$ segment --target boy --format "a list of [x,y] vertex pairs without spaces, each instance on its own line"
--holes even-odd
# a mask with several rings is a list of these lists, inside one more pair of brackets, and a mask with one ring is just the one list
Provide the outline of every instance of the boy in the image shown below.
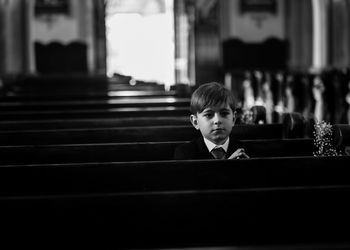
[[229,137],[234,123],[235,113],[234,115],[235,105],[234,98],[231,92],[222,85],[215,82],[210,82],[202,85],[194,91],[191,98],[190,111],[191,111],[190,120],[195,129],[199,130],[201,132],[201,136],[190,142],[179,146],[175,149],[174,156],[174,160],[201,159],[238,159],[241,157],[249,158],[244,152],[244,148],[240,148],[240,142]]

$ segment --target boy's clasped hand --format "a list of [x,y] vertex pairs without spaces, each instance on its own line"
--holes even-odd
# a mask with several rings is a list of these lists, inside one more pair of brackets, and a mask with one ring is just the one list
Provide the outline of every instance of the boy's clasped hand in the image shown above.
[[242,148],[238,148],[230,157],[227,158],[230,159],[238,159],[251,158],[244,152],[246,151]]

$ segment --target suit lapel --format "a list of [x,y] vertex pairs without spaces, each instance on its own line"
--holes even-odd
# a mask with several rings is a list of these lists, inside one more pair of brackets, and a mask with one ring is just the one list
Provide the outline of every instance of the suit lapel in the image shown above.
[[230,140],[226,156],[227,158],[231,156],[237,149],[241,147],[241,142],[232,138],[230,138]]
[[209,152],[207,146],[205,144],[204,140],[202,136],[200,136],[196,141],[196,147],[197,145],[199,159],[214,159],[213,155]]

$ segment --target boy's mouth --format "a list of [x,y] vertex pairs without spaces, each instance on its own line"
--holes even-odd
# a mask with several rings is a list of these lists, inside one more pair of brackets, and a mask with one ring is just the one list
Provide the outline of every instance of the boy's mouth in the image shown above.
[[217,129],[213,129],[212,132],[215,133],[219,133],[224,131],[226,129],[220,128],[215,128]]

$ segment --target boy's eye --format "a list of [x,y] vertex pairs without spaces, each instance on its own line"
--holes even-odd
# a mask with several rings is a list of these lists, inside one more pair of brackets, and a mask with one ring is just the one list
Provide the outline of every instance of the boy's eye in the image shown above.
[[229,115],[231,113],[228,111],[223,111],[219,113],[221,114],[221,116],[225,117]]
[[204,113],[204,115],[202,116],[207,117],[212,117],[214,115],[211,113]]

